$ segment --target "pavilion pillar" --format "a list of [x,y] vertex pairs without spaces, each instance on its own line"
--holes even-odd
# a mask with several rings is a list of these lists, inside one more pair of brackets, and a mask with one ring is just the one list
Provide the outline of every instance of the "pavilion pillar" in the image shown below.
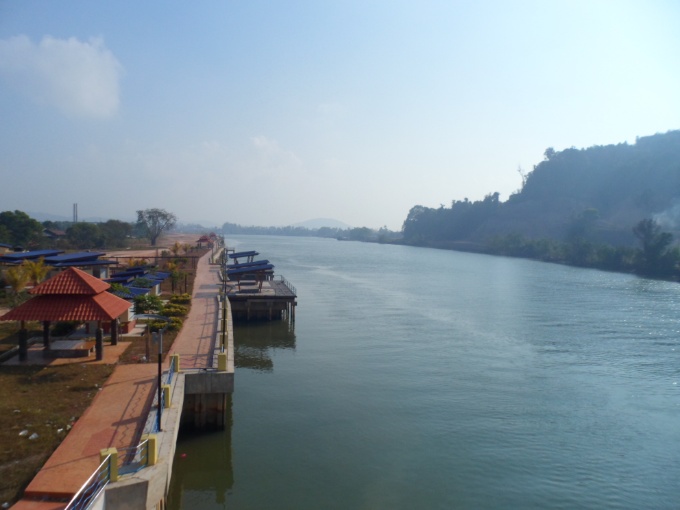
[[111,345],[116,345],[118,344],[118,340],[119,320],[115,319],[111,321]]
[[100,321],[97,328],[96,333],[95,340],[96,340],[95,344],[96,360],[99,361],[103,360],[103,330],[101,326],[101,321]]
[[21,321],[21,328],[19,332],[19,361],[27,361],[28,357],[28,334],[27,330],[25,326],[25,321]]
[[43,321],[43,342],[44,350],[50,350],[51,346],[50,343],[50,321]]

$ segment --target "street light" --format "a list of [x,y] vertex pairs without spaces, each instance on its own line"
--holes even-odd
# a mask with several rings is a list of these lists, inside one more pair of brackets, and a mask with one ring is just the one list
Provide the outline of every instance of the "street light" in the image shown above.
[[139,314],[135,316],[139,319],[145,319],[160,320],[166,323],[165,327],[161,328],[157,333],[153,333],[154,342],[158,341],[158,378],[157,387],[158,399],[157,422],[157,430],[161,432],[162,404],[162,338],[164,330],[166,329],[171,320],[170,318],[164,316],[152,314]]
[[163,407],[162,398],[162,342],[163,332],[165,328],[161,328],[158,332],[152,334],[155,342],[159,343],[158,344],[158,378],[157,389],[158,397],[157,420],[157,429],[159,432],[162,430],[161,425],[162,411]]
[[226,337],[226,333],[227,323],[226,321],[227,303],[228,296],[227,291],[227,282],[226,263],[224,263],[221,269],[222,271],[222,313],[221,341],[221,352],[223,353],[225,349]]

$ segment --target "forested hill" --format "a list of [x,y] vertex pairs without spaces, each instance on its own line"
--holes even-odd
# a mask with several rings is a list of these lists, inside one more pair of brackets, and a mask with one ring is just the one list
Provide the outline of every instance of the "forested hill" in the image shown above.
[[651,217],[665,231],[676,234],[680,224],[680,130],[638,138],[632,146],[626,143],[582,149],[572,148],[557,152],[550,148],[545,151],[545,159],[524,177],[523,187],[505,202],[500,202],[498,193],[491,192],[481,201],[453,201],[451,207],[429,208],[418,206],[412,208],[403,226],[405,242],[419,245],[461,247],[466,244],[485,249],[510,236],[530,240],[544,239],[566,242],[576,239],[616,246],[633,246],[637,241],[632,229],[642,220]]

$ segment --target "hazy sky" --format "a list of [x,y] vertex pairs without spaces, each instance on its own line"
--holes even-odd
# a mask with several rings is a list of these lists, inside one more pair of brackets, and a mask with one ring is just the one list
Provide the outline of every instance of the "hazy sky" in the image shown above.
[[476,200],[498,190],[503,201],[522,184],[517,167],[530,171],[543,157],[544,150],[618,143],[680,127],[680,4],[677,0],[601,1],[373,1],[369,0],[263,1],[0,0],[0,210],[22,210],[71,216],[73,203],[78,203],[79,215],[133,220],[137,209],[160,207],[175,213],[182,223],[265,225],[285,225],[315,218],[333,218],[355,226],[400,228],[412,205],[437,206],[466,198]]

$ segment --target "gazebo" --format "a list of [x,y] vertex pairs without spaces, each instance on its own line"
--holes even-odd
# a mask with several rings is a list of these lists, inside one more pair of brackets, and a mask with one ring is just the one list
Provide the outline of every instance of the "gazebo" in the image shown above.
[[26,321],[43,321],[43,343],[45,352],[50,350],[50,323],[56,321],[96,321],[98,325],[95,337],[96,360],[103,360],[103,336],[102,321],[111,321],[111,341],[113,345],[117,344],[118,318],[131,307],[129,302],[108,292],[109,284],[76,268],[71,267],[28,291],[36,297],[34,297],[0,317],[1,321],[21,321],[21,329],[19,335],[19,359],[24,362],[28,356],[28,335],[25,326]]

